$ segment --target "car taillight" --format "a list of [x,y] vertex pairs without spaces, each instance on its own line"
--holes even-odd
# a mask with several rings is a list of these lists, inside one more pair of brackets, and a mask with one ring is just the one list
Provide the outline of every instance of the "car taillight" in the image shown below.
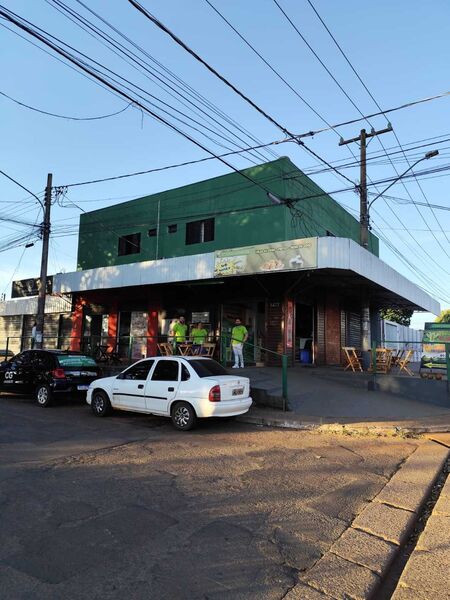
[[53,377],[57,379],[61,379],[66,377],[65,372],[63,368],[55,368],[51,373]]
[[209,392],[209,401],[212,402],[220,402],[221,400],[221,394],[220,387],[221,386],[217,385],[213,387],[212,387]]

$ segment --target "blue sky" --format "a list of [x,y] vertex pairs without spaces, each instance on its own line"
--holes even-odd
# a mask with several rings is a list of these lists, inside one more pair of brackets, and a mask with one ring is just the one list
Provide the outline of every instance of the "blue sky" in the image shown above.
[[[0,168],[37,194],[44,189],[47,172],[53,172],[55,186],[163,166],[206,156],[202,150],[131,106],[118,116],[99,121],[64,121],[29,111],[0,96],[1,124]],[[363,2],[352,0],[315,0],[314,4],[381,106],[388,108],[450,89],[448,78],[450,6],[445,0],[435,0],[432,4],[414,0]],[[142,0],[142,4],[268,113],[296,133],[322,128],[325,124],[267,68],[203,0]],[[360,116],[305,45],[272,0],[210,0],[239,31],[328,122],[337,123]],[[3,59],[0,91],[42,110],[79,117],[109,114],[127,106],[122,100],[1,26],[0,48]],[[450,213],[396,202],[378,199],[373,216],[375,224],[409,262],[409,269],[387,245],[381,244],[381,258],[424,288],[431,278],[434,294],[445,308],[450,306],[450,257]],[[124,0],[88,0],[90,6],[263,142],[284,138],[281,132],[203,68]],[[70,200],[88,210],[225,173],[228,169],[217,161],[101,184],[72,188],[62,206],[52,206],[53,233],[49,272],[76,269],[76,227],[80,210],[70,205]],[[141,86],[159,98],[187,111],[153,83],[59,13],[46,0],[4,0],[5,6]],[[306,0],[279,0],[281,5],[364,115],[377,111],[376,106],[339,53]],[[417,141],[437,136],[449,137],[449,97],[390,114],[390,121],[405,148]],[[20,247],[0,253],[0,291],[10,292],[9,280],[38,275],[40,243],[31,248]],[[14,215],[32,222],[39,218],[37,202],[5,178],[0,178],[0,215]],[[308,140],[309,147],[329,161],[353,160],[347,148],[338,146],[339,136],[328,131]],[[448,205],[448,171],[436,177],[420,180],[429,203]],[[276,148],[279,155],[287,155],[302,169],[317,167],[317,161],[291,142]],[[442,148],[440,156],[419,165],[418,169],[447,165],[449,142],[408,152],[413,162],[429,149]],[[369,162],[368,173],[373,180],[396,176],[387,159]],[[328,192],[346,187],[346,183],[330,172],[312,175],[315,181]],[[2,222],[0,242],[29,228]],[[417,184],[411,179],[404,182],[414,201],[427,202]],[[359,200],[352,191],[334,197],[355,211]],[[360,123],[339,129],[344,138],[358,135]],[[398,150],[394,134],[385,134],[381,140],[386,148]],[[64,0],[67,5],[94,20],[76,0]],[[399,183],[388,194],[407,199],[406,189]],[[238,169],[252,164],[242,156],[229,159]],[[342,170],[351,180],[358,180],[358,167]],[[382,116],[370,120],[374,127],[383,128],[387,120]],[[367,152],[383,152],[379,142],[373,139]],[[193,133],[218,154],[224,149]],[[397,168],[400,173],[408,167],[396,153]],[[425,319],[422,314],[413,320],[417,326]]]

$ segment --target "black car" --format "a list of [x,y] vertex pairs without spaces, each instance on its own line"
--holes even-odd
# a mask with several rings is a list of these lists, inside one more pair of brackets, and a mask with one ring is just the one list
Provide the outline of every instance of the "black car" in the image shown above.
[[76,352],[57,350],[27,350],[0,364],[0,391],[5,392],[23,394],[33,394],[40,406],[47,407],[58,394],[81,394],[85,396],[90,383],[100,376],[100,370],[93,358]]

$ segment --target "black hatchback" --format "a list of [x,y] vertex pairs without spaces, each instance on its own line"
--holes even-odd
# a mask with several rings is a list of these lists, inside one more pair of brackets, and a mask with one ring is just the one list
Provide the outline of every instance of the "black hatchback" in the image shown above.
[[33,394],[40,406],[47,407],[58,394],[66,395],[70,394],[85,395],[90,383],[100,376],[100,369],[93,358],[76,352],[57,350],[27,350],[0,364],[0,391],[18,394]]

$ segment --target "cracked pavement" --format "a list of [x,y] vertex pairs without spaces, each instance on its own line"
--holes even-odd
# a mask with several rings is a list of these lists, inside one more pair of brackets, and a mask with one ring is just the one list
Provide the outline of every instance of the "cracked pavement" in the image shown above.
[[282,599],[297,584],[299,575],[309,570],[332,545],[417,446],[418,441],[381,438],[356,438],[261,428],[226,420],[202,422],[197,430],[187,433],[176,432],[166,420],[139,415],[117,414],[108,419],[96,419],[84,405],[68,402],[45,411],[26,399],[0,397],[0,597],[20,599],[168,599]]

